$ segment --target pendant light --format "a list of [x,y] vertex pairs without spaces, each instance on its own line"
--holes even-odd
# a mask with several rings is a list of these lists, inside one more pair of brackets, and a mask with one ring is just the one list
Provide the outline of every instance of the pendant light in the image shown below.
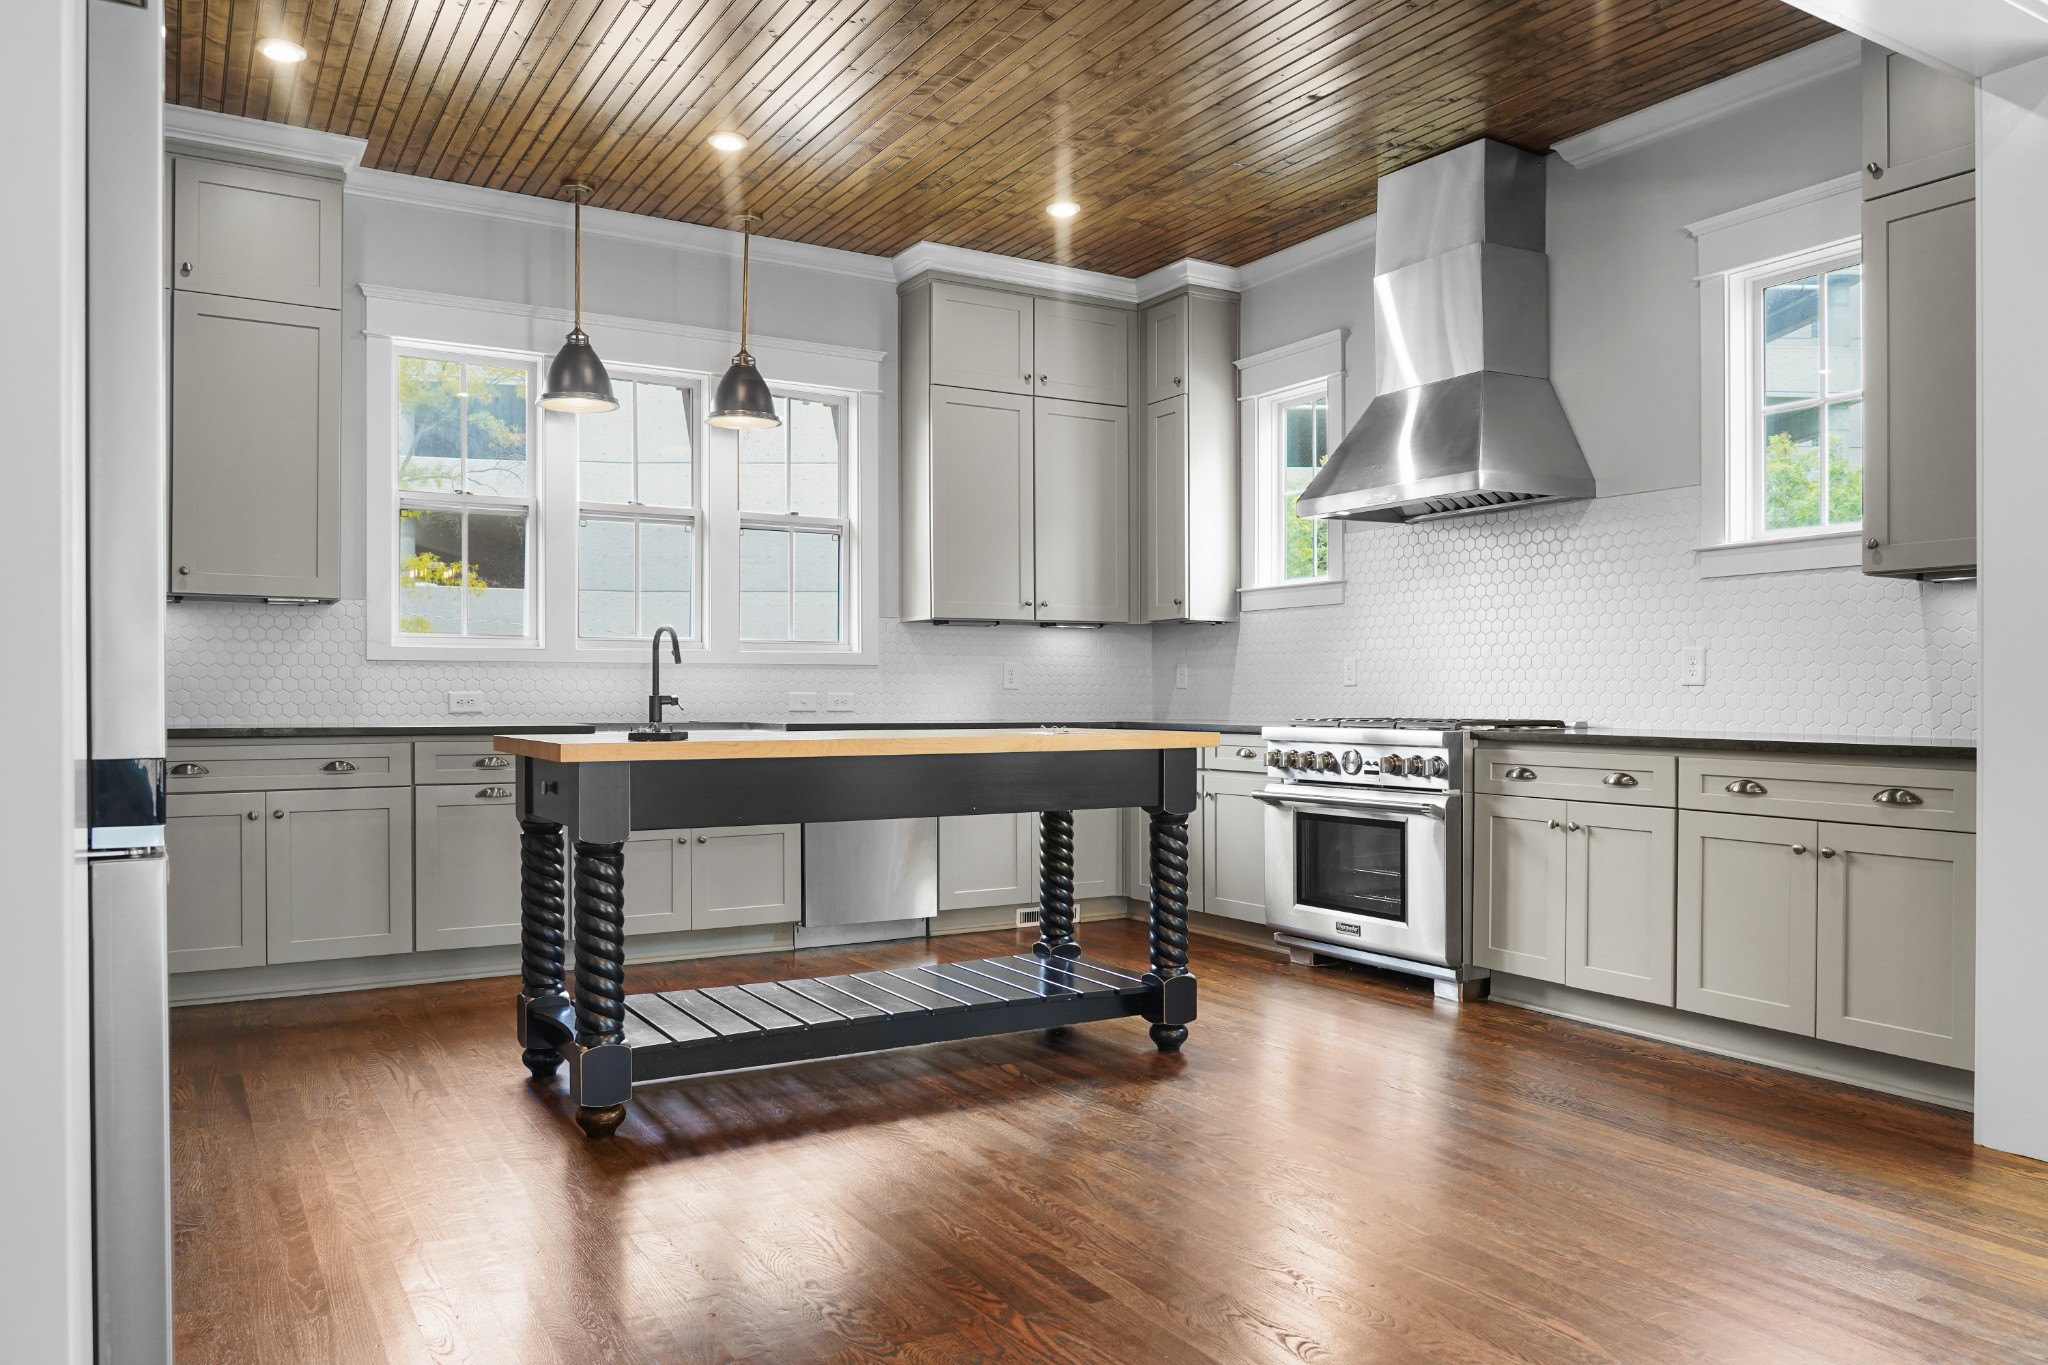
[[580,218],[582,205],[592,194],[590,185],[573,181],[562,186],[562,194],[574,203],[575,324],[549,367],[547,386],[539,405],[548,410],[575,413],[599,413],[613,411],[619,407],[608,373],[581,326],[583,299],[582,256]]
[[729,429],[765,429],[781,426],[770,388],[757,369],[746,345],[749,316],[750,228],[761,220],[755,215],[740,215],[738,221],[743,231],[743,253],[740,348],[717,388],[714,408],[707,420],[713,426]]

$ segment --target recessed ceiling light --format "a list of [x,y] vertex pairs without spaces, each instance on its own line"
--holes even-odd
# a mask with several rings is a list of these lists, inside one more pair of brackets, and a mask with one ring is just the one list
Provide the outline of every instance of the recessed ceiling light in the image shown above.
[[257,45],[257,51],[263,56],[273,61],[283,64],[294,64],[305,60],[308,54],[305,48],[299,44],[283,38],[269,38],[260,41]]
[[1079,204],[1069,200],[1061,200],[1048,205],[1046,210],[1049,215],[1059,219],[1070,219],[1079,213]]
[[747,141],[742,135],[732,132],[718,132],[709,137],[709,144],[718,151],[729,153],[741,151],[747,146]]

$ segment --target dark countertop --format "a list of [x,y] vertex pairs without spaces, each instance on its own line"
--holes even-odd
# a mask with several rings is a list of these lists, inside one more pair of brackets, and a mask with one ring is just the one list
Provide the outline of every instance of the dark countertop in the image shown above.
[[[169,729],[167,738],[174,743],[235,739],[320,740],[395,738],[406,740],[488,737],[506,733],[531,734],[578,734],[629,727],[638,721],[616,720],[596,724],[506,722],[494,724],[243,726],[182,727]],[[992,722],[973,720],[899,722],[850,720],[734,721],[690,716],[682,724],[725,729],[737,727],[799,731],[808,730],[974,728],[1029,728],[1052,723],[1076,728],[1149,729],[1184,731],[1212,730],[1220,733],[1257,734],[1259,726],[1245,723],[1041,720]]]
[[1565,730],[1502,730],[1479,732],[1473,737],[1480,743],[1585,745],[1731,751],[1850,755],[1874,758],[1928,758],[1975,762],[1976,753],[1974,740],[1871,738],[1741,730],[1640,730],[1594,726],[1576,726]]

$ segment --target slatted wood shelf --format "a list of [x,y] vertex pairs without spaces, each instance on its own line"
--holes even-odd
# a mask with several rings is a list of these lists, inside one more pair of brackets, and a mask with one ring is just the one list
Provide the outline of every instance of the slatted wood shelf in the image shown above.
[[1022,955],[887,969],[846,975],[628,996],[624,1040],[631,1049],[634,1083],[1112,1019],[1158,1014],[1159,983],[1092,960]]

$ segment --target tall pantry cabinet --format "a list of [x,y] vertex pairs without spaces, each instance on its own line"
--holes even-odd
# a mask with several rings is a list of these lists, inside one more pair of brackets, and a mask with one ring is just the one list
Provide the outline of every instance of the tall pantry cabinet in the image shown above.
[[1144,305],[1141,312],[1144,347],[1144,409],[1141,435],[1143,503],[1141,614],[1145,622],[1236,620],[1239,579],[1239,466],[1236,373],[1238,306],[1235,294],[1193,286]]
[[178,153],[172,157],[167,266],[171,324],[170,555],[168,590],[172,595],[331,600],[339,595],[341,184],[333,178]]

